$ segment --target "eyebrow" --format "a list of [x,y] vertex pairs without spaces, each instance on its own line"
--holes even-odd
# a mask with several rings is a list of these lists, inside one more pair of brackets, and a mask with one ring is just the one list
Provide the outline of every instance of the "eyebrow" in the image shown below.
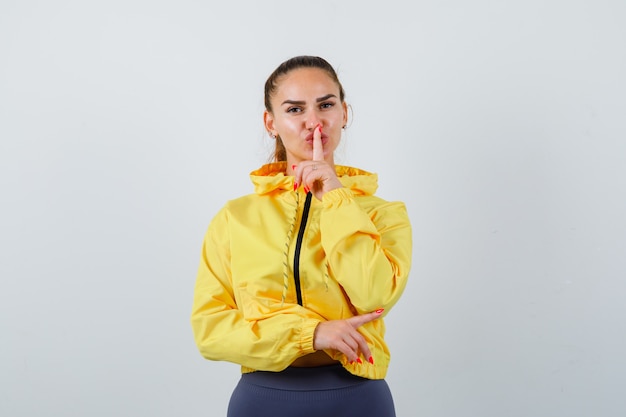
[[[302,105],[306,104],[305,101],[299,100],[286,100],[281,103],[281,105],[289,104],[294,105]],[[316,99],[317,104],[318,103],[327,100],[330,98],[336,98],[337,96],[333,94],[328,94],[326,95]]]

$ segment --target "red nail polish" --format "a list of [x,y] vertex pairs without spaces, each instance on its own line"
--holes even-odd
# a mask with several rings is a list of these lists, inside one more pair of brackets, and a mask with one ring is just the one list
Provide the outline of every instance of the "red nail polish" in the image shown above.
[[374,361],[373,356],[370,356],[368,360],[371,364],[374,364]]
[[309,194],[307,193],[309,193],[309,189],[306,185],[304,188],[305,193]]
[[321,124],[318,124],[318,128],[320,133],[322,132],[322,128]]
[[296,191],[298,187],[298,183],[296,182],[294,182],[294,191]]
[[361,359],[359,358],[357,358],[357,363],[362,364],[363,363]]
[[350,365],[354,364],[355,361],[353,360],[354,361],[350,361],[349,364],[352,364]]
[[384,308],[382,308],[375,311],[377,314],[382,314],[384,312]]
[[297,167],[298,166],[294,164],[293,166],[292,164],[292,170],[295,171]]

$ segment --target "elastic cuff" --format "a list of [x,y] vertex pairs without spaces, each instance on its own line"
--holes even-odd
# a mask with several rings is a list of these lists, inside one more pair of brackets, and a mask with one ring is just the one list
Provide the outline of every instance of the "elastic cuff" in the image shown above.
[[323,195],[322,201],[325,207],[330,207],[339,204],[343,202],[352,201],[354,195],[352,191],[348,188],[337,188],[337,189],[327,192]]
[[302,326],[300,341],[300,348],[304,354],[312,353],[316,350],[313,348],[314,334],[315,330],[320,321],[312,319],[305,319]]

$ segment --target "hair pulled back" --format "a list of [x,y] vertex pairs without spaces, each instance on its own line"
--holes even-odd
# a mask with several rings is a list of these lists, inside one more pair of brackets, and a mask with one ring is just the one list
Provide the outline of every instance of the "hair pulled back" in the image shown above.
[[[304,55],[294,57],[287,60],[280,64],[272,73],[265,82],[264,93],[264,101],[265,107],[268,112],[273,113],[273,111],[270,100],[273,95],[276,91],[281,78],[294,70],[302,68],[316,68],[325,71],[332,80],[339,86],[340,99],[342,103],[345,98],[345,92],[333,67],[324,59],[320,57]],[[275,149],[272,159],[277,162],[282,161],[286,161],[286,151],[281,139],[278,135],[276,138]]]

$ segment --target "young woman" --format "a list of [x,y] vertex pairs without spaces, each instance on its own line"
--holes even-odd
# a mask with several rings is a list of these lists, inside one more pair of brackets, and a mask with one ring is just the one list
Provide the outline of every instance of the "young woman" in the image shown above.
[[276,143],[274,161],[251,173],[255,193],[228,202],[211,222],[205,237],[194,295],[191,323],[199,351],[206,359],[230,361],[241,365],[242,377],[230,400],[228,417],[279,416],[390,417],[395,415],[392,397],[385,381],[390,355],[385,341],[383,317],[397,301],[405,287],[411,262],[411,228],[404,204],[385,201],[373,195],[377,187],[377,176],[357,168],[335,165],[334,154],[347,121],[347,108],[344,91],[332,66],[320,57],[302,56],[285,61],[268,78],[265,87],[264,126]]

